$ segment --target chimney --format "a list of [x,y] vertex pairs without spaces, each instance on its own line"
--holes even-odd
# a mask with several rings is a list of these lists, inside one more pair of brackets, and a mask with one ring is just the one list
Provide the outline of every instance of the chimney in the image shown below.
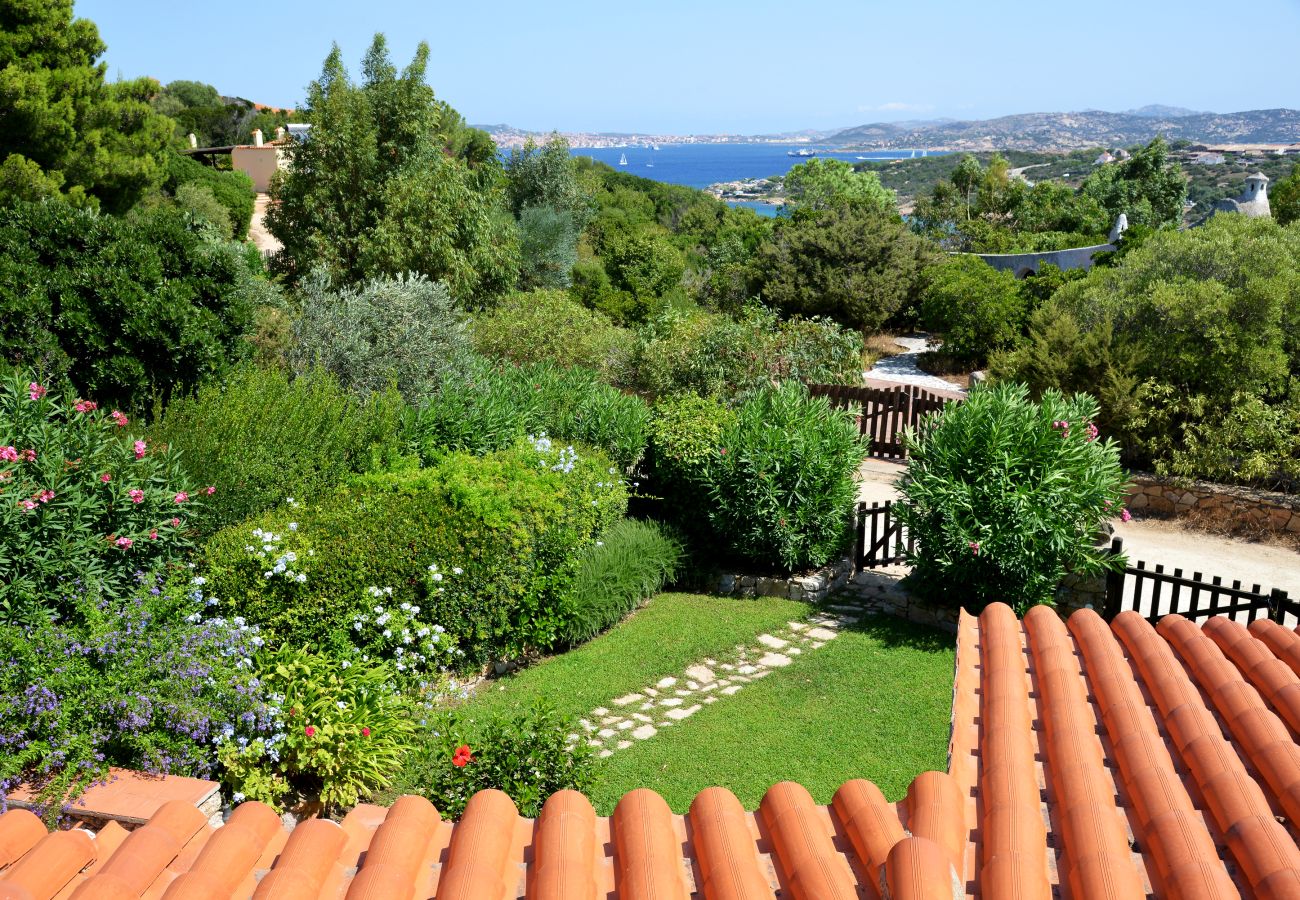
[[285,128],[281,126],[277,126],[275,130],[275,141],[279,142],[283,140],[285,133]]
[[187,137],[188,139],[188,144],[191,149],[197,149],[198,145],[197,136],[193,133],[189,133]]
[[254,146],[261,147],[264,143],[262,130],[256,128],[253,132],[253,138]]

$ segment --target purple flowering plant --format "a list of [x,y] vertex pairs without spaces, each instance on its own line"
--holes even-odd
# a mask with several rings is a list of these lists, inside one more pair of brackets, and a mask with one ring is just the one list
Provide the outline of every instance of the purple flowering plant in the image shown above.
[[29,374],[19,371],[0,383],[0,620],[22,623],[67,612],[57,602],[75,579],[95,583],[104,596],[121,599],[132,591],[135,571],[154,571],[188,550],[187,523],[200,499],[216,488],[195,489],[186,482],[174,451],[148,443],[132,432],[130,418],[119,410],[101,409],[93,400],[67,400]]
[[273,722],[252,663],[263,645],[258,629],[241,621],[208,615],[218,607],[204,592],[202,577],[167,579],[149,572],[132,574],[133,590],[123,599],[77,583],[68,584],[61,602],[71,612],[59,622],[41,618],[25,624],[0,624],[0,802],[20,783],[32,786],[51,820],[89,786],[105,778],[110,765],[156,773],[208,777],[216,774],[220,744],[245,745],[270,731]]

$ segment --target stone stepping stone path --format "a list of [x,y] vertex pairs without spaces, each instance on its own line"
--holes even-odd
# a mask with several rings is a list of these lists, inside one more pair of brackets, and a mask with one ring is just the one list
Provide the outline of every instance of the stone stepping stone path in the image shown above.
[[581,731],[568,735],[570,744],[585,741],[601,759],[652,738],[663,729],[685,721],[706,706],[734,696],[747,685],[791,664],[801,655],[815,651],[837,637],[840,628],[859,620],[865,613],[865,608],[854,605],[830,605],[802,620],[788,622],[786,627],[757,637],[751,645],[740,645],[727,661],[707,659],[689,666],[677,675],[664,677],[640,690],[611,700],[608,705],[596,708],[579,720]]

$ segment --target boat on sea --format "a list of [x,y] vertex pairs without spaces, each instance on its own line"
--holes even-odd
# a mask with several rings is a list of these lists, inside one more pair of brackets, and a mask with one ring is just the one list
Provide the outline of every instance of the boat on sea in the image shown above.
[[625,152],[619,156],[620,158],[618,164],[620,166],[628,166],[628,162]]
[[787,156],[792,157],[816,157],[819,151],[813,149],[801,148],[797,150],[787,151]]

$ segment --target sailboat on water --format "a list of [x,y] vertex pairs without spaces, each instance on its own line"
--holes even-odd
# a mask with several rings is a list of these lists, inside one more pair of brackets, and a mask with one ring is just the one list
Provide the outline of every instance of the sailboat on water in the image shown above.
[[628,162],[625,152],[619,156],[620,157],[618,165],[621,166],[628,166]]

